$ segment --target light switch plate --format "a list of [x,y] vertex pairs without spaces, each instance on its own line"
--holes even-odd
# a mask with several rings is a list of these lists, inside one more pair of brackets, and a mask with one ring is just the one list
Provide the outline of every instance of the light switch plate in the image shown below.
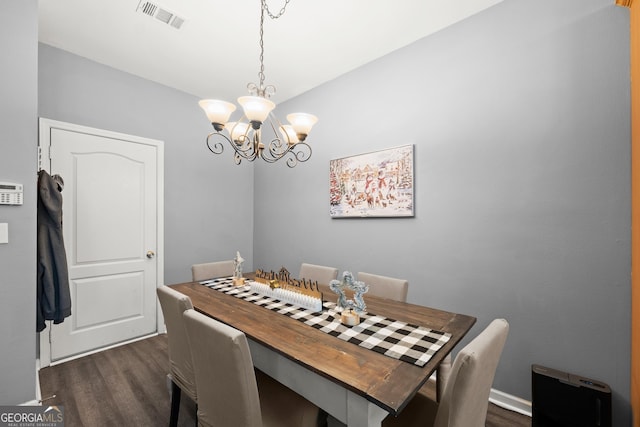
[[8,223],[0,223],[0,244],[7,244],[8,242]]

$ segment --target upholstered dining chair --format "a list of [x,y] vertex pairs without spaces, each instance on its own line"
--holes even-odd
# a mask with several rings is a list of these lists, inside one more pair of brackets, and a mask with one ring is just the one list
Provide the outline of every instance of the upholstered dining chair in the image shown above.
[[[369,289],[368,294],[397,301],[406,302],[408,290],[408,280],[394,278],[363,272],[358,272],[357,279],[369,285]],[[436,391],[437,401],[440,401],[443,391],[444,385],[450,373],[452,362],[451,355],[447,355],[440,364],[437,369]]]
[[427,397],[421,389],[398,417],[388,416],[383,422],[383,427],[407,427],[418,426],[425,427],[429,426],[438,427],[485,427],[489,396],[495,373],[508,334],[509,326],[507,321],[503,319],[495,319],[483,331],[458,353],[453,363],[450,375],[446,383],[441,401],[437,403]]
[[181,396],[182,390],[197,404],[197,396],[192,357],[185,330],[183,316],[183,312],[194,307],[188,296],[178,292],[167,286],[162,286],[157,289],[157,293],[163,313],[167,331],[169,359],[170,359],[171,401],[170,426],[173,427],[177,426]]
[[188,310],[183,314],[187,333],[193,356],[198,396],[198,422],[201,427],[218,426],[251,427],[308,427],[315,426],[317,422],[318,408],[308,401],[266,375],[254,369],[245,333],[193,310]]
[[233,260],[224,260],[226,261],[221,261],[198,264],[194,264],[191,268],[192,272],[192,280],[195,282],[214,278],[232,276],[235,271],[235,266]]
[[301,264],[300,272],[298,278],[316,281],[321,284],[328,285],[330,281],[336,279],[338,274],[338,269],[336,268],[324,266],[305,263]]
[[397,301],[406,302],[408,290],[408,280],[400,279],[362,272],[358,272],[357,276],[357,280],[366,283],[369,287],[368,294]]

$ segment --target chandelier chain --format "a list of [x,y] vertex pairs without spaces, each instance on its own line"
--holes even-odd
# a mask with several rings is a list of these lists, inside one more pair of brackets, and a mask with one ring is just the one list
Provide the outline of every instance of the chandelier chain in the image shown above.
[[285,12],[285,10],[287,6],[290,2],[292,0],[285,0],[285,3],[277,15],[275,15],[270,11],[266,2],[266,0],[262,0],[262,2],[266,11],[268,15],[271,19],[277,19],[281,17]]
[[259,80],[259,90],[263,91],[265,90],[264,83],[265,78],[264,69],[264,44],[263,40],[264,32],[264,17],[265,11],[271,19],[277,19],[281,17],[285,12],[287,6],[291,0],[286,0],[283,6],[277,15],[274,15],[269,9],[266,0],[261,0],[261,7],[260,30],[259,38],[260,50],[260,54],[259,59],[260,63]]
[[262,90],[264,89],[264,82],[265,78],[264,69],[264,49],[263,36],[264,32],[263,28],[264,22],[264,14],[266,7],[266,0],[261,0],[262,2],[260,24],[260,33],[259,37],[260,51],[259,62],[260,60],[259,82],[259,89]]

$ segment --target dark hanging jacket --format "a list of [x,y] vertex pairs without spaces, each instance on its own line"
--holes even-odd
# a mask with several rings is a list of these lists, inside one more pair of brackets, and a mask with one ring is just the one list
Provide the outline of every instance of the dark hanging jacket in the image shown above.
[[46,328],[45,320],[52,320],[57,324],[63,322],[64,318],[71,315],[71,301],[69,287],[68,270],[62,230],[62,197],[61,193],[63,184],[62,179],[58,176],[51,177],[46,171],[41,170],[38,177],[37,230],[37,320],[36,325],[38,333]]

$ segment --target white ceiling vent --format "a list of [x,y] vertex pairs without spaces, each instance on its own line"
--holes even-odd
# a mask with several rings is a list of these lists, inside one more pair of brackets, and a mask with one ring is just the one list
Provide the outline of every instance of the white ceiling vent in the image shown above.
[[152,17],[177,29],[181,28],[185,21],[185,19],[166,9],[153,2],[141,0],[138,5],[136,11]]

